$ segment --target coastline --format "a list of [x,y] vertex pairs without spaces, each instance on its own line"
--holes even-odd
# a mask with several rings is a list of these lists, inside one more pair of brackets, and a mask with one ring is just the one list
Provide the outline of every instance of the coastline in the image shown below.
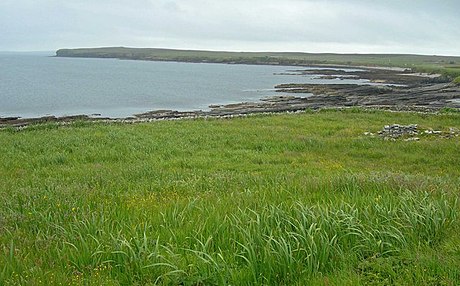
[[[355,106],[319,104],[321,105],[306,103],[306,98],[298,97],[282,97],[268,99],[261,103],[247,103],[233,104],[220,106],[216,109],[211,111],[188,111],[160,110],[152,111],[130,117],[120,118],[94,117],[86,115],[79,115],[59,117],[53,116],[49,116],[33,118],[26,118],[10,117],[0,118],[0,129],[10,128],[21,129],[34,125],[51,123],[55,123],[64,125],[82,121],[86,122],[101,123],[124,123],[129,124],[155,122],[153,121],[174,120],[213,119],[224,119],[253,116],[258,115],[268,115],[288,113],[296,113],[309,111],[333,110],[343,110],[357,108],[364,110],[377,110],[393,112],[409,112],[429,114],[436,114],[443,110],[442,108],[425,106],[412,106],[378,105]],[[460,112],[460,102],[458,102],[458,108],[446,108],[449,110]]]
[[[367,84],[296,84],[288,83],[275,86],[275,91],[281,94],[253,102],[245,102],[221,105],[211,104],[207,111],[199,110],[184,111],[170,110],[154,110],[122,118],[95,117],[86,114],[60,117],[54,116],[48,116],[33,118],[7,117],[0,117],[0,128],[11,127],[21,128],[33,124],[56,122],[64,124],[77,121],[110,122],[145,122],[157,120],[171,120],[191,118],[223,118],[245,116],[253,114],[266,114],[286,112],[297,112],[306,110],[335,109],[358,107],[368,109],[379,109],[395,111],[436,112],[445,108],[460,111],[460,86],[446,81],[444,77],[436,77],[400,68],[377,68],[336,65],[332,66],[316,65],[303,70],[299,65],[294,72],[300,76],[305,75],[314,75],[322,79],[343,79],[350,78],[368,81]],[[305,94],[311,94],[311,96],[302,96]]]

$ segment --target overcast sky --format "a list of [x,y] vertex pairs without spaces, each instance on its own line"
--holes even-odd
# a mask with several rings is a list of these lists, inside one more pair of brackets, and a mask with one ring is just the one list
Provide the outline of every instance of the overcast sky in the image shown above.
[[332,0],[0,0],[0,51],[28,51],[55,50],[59,48],[116,46],[245,51],[282,51],[364,53],[408,53],[450,55],[460,55],[460,0],[454,0],[348,0],[344,1]]

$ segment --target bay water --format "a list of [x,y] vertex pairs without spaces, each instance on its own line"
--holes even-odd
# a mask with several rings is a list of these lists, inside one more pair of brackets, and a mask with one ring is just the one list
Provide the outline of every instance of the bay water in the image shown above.
[[[315,75],[300,75],[292,70],[309,68],[278,66],[215,64],[141,61],[106,59],[65,58],[53,57],[51,53],[1,53],[0,58],[0,117],[18,116],[25,118],[45,116],[49,115],[60,116],[77,115],[81,114],[108,117],[126,117],[149,111],[167,109],[185,111],[209,109],[209,105],[257,101],[263,98],[275,95],[274,86],[283,83],[331,83],[331,80],[318,79]],[[340,83],[356,82],[354,79],[336,80]]]

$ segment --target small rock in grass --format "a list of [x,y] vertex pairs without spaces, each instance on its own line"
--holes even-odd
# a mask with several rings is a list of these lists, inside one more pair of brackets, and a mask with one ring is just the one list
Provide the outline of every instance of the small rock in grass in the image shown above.
[[404,140],[405,142],[414,141],[418,141],[421,139],[417,137],[410,137],[412,138],[408,138]]

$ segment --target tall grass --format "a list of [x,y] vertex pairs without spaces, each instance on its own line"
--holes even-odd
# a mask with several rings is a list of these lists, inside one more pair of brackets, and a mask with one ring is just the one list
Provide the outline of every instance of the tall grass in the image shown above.
[[[0,195],[4,198],[0,203],[0,285],[233,285],[378,284],[454,284],[460,279],[459,256],[458,189],[458,139],[423,138],[420,142],[390,142],[361,136],[364,131],[374,130],[389,122],[417,122],[428,127],[455,127],[459,123],[457,114],[430,115],[328,111],[311,114],[267,116],[232,120],[164,122],[131,126],[123,125],[83,125],[20,131],[1,131]],[[421,159],[425,161],[423,166],[410,165]]]
[[[165,284],[291,284],[302,279],[306,281],[319,274],[327,274],[367,259],[399,255],[403,250],[437,246],[450,233],[457,218],[458,202],[448,195],[434,195],[424,192],[400,191],[396,194],[376,191],[362,191],[361,184],[351,177],[345,190],[307,189],[311,192],[323,191],[326,198],[316,203],[306,202],[307,195],[300,195],[290,190],[269,190],[240,195],[235,193],[212,195],[200,198],[181,199],[168,205],[145,204],[128,206],[121,200],[108,207],[94,205],[90,207],[72,208],[63,215],[51,208],[39,212],[33,211],[27,214],[30,220],[17,223],[2,237],[6,244],[3,250],[1,276],[3,283],[30,283],[29,277],[39,276],[44,282],[52,278],[48,276],[58,269],[65,282],[77,281],[110,281],[123,284],[144,283]],[[79,199],[84,207],[88,203],[82,195]],[[21,243],[20,234],[30,237]],[[55,269],[51,273],[43,270],[47,268]],[[278,197],[274,203],[272,196]]]

